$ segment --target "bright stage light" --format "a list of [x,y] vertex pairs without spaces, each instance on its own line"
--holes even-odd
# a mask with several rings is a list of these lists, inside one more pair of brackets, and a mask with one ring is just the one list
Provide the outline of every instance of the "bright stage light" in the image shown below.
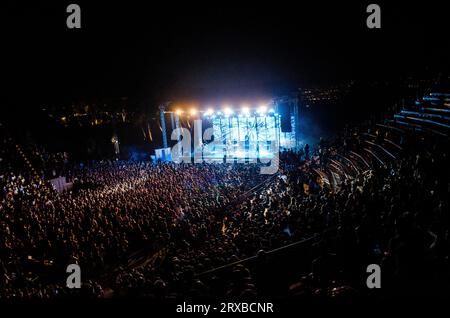
[[232,114],[233,112],[231,108],[227,107],[224,109],[224,113],[227,114]]
[[176,113],[177,115],[181,115],[182,114],[182,110],[178,109],[177,108]]
[[260,114],[262,114],[266,113],[267,109],[267,106],[265,105],[261,105],[258,109],[258,111],[256,111]]
[[275,112],[274,108],[270,108],[269,113],[275,113]]
[[228,116],[232,114],[233,112],[234,111],[230,108],[228,107],[227,106],[224,110],[225,115]]
[[250,113],[250,111],[249,107],[245,106],[243,107],[242,108],[242,114],[247,115],[247,117]]
[[190,111],[190,115],[194,115],[197,114],[197,110],[195,109],[191,109]]
[[213,115],[214,111],[212,108],[209,108],[205,113],[206,116],[210,116]]

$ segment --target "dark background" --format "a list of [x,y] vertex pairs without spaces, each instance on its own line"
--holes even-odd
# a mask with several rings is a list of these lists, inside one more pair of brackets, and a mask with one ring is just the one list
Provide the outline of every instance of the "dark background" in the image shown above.
[[366,24],[368,1],[350,2],[294,1],[256,2],[164,2],[122,1],[114,2],[74,1],[81,6],[81,29],[66,28],[66,6],[73,1],[37,2],[1,2],[1,7],[2,115],[27,127],[37,126],[42,131],[51,131],[51,123],[45,124],[39,110],[48,105],[58,107],[77,101],[128,96],[132,105],[149,112],[155,112],[159,103],[166,101],[193,101],[202,102],[268,98],[314,85],[326,85],[354,80],[363,88],[357,100],[327,109],[328,116],[365,112],[360,102],[374,99],[375,94],[381,100],[380,89],[368,93],[366,87],[377,81],[395,81],[411,76],[417,78],[449,73],[448,13],[443,6],[428,1],[424,3],[389,3],[377,2],[381,7],[382,29],[367,29]]

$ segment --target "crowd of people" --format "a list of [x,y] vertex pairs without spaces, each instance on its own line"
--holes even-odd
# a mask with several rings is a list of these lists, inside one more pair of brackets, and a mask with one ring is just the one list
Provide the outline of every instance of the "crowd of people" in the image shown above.
[[[366,269],[369,264],[380,264],[383,275],[383,290],[379,297],[392,297],[401,292],[448,296],[450,243],[450,218],[448,202],[450,191],[449,175],[448,140],[414,133],[399,137],[401,148],[396,159],[380,163],[374,160],[366,170],[352,177],[342,177],[338,183],[326,185],[317,170],[324,170],[337,154],[357,149],[361,143],[361,131],[385,138],[392,138],[386,131],[373,131],[369,126],[347,132],[332,142],[321,141],[314,151],[307,147],[301,152],[288,151],[282,154],[278,174],[261,176],[258,165],[232,164],[184,164],[114,161],[74,167],[70,171],[74,184],[73,189],[59,194],[41,179],[4,169],[0,178],[0,298],[47,298],[79,296],[92,297],[146,297],[156,299],[174,299],[192,297],[286,297],[296,299],[350,297],[362,297],[373,292],[366,287]],[[83,274],[83,285],[80,291],[65,288],[67,264],[79,263]],[[10,159],[2,152],[2,163]]]
[[[74,188],[64,193],[58,193],[47,184],[39,179],[28,180],[12,173],[2,177],[2,195],[0,232],[2,285],[1,296],[26,297],[30,296],[49,297],[61,292],[57,289],[67,264],[76,263],[82,267],[84,277],[99,278],[107,266],[124,261],[130,253],[144,247],[149,252],[155,251],[178,236],[182,236],[207,230],[201,223],[205,218],[214,217],[213,210],[235,199],[250,186],[258,182],[260,176],[252,177],[255,167],[243,167],[235,169],[213,165],[185,165],[118,162],[101,162],[92,167],[77,168],[74,172]],[[185,221],[193,225],[185,229]],[[243,183],[243,178],[253,181]]]

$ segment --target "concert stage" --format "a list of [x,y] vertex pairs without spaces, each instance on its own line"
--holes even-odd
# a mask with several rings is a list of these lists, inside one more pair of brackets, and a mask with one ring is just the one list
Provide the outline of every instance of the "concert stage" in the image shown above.
[[[206,107],[202,110],[195,109],[185,110],[179,108],[167,111],[165,106],[160,107],[161,113],[161,127],[163,131],[163,142],[165,151],[156,150],[156,159],[170,160],[167,149],[178,145],[178,151],[183,152],[183,156],[189,156],[203,161],[214,162],[252,162],[270,160],[280,151],[299,148],[301,144],[299,137],[299,112],[298,99],[291,97],[276,98],[267,103],[256,105],[242,105],[238,107],[227,105],[220,107]],[[175,140],[174,144],[168,145],[166,129],[167,125],[172,127],[171,137]]]

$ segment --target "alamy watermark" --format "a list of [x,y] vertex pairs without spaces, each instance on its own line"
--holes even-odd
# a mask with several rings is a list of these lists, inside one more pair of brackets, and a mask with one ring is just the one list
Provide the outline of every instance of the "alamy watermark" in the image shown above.
[[76,288],[77,289],[81,288],[81,270],[79,265],[77,264],[69,264],[66,269],[66,273],[70,273],[66,280],[66,287],[72,289]]
[[[69,15],[66,20],[66,24],[69,29],[81,29],[81,7],[77,4],[69,4],[66,9],[66,11]],[[369,29],[377,29],[381,28],[381,7],[377,4],[369,4],[366,9],[366,13],[370,13],[366,20],[366,24]]]
[[377,264],[371,264],[367,266],[366,272],[371,274],[367,277],[366,282],[366,284],[369,289],[372,289],[377,288],[375,289],[381,288],[381,269],[379,265]]
[[369,29],[374,29],[374,28],[378,29],[381,28],[381,9],[379,5],[377,4],[371,4],[367,6],[366,12],[371,14],[367,17],[366,22],[366,24]]
[[81,28],[81,9],[79,5],[77,4],[71,4],[67,6],[66,11],[66,12],[71,14],[66,18],[66,24],[69,29],[77,28],[77,29]]
[[[279,165],[279,154],[280,142],[276,133],[274,140],[258,141],[254,138],[250,138],[246,141],[237,140],[229,141],[228,138],[218,138],[214,134],[214,128],[207,128],[202,135],[202,120],[195,120],[194,123],[193,153],[192,150],[192,143],[191,132],[186,128],[178,128],[174,129],[171,135],[171,140],[175,140],[179,141],[171,148],[172,161],[176,163],[210,163],[215,161],[219,158],[224,158],[226,163],[236,163],[254,164],[258,163],[267,164],[267,166],[262,166],[260,170],[260,174],[274,174],[278,171]],[[235,135],[234,132],[237,128],[230,127],[229,130],[229,135]]]

